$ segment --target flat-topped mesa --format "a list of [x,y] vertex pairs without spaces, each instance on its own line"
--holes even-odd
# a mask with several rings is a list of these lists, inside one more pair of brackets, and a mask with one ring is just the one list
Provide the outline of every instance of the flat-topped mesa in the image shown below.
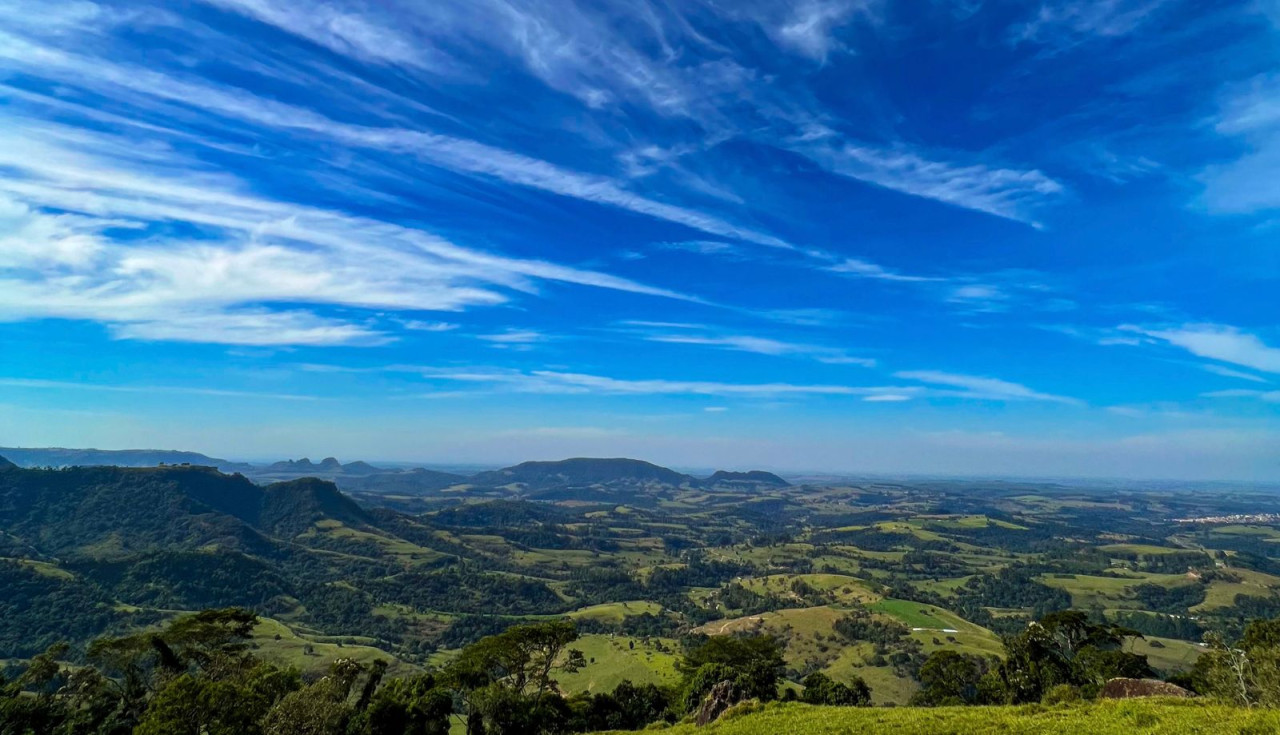
[[742,472],[726,471],[722,470],[716,472],[701,483],[712,487],[717,485],[754,486],[789,487],[790,483],[773,473],[757,470]]
[[478,473],[469,480],[473,485],[498,486],[513,484],[522,484],[530,488],[619,483],[649,484],[656,483],[678,486],[695,482],[695,478],[645,461],[626,458],[574,458],[558,461],[530,461],[503,469]]
[[231,472],[247,469],[248,465],[189,451],[144,449],[134,450],[108,450],[47,447],[42,448],[0,447],[0,455],[20,467],[63,467],[82,466],[153,467],[164,465],[214,466]]

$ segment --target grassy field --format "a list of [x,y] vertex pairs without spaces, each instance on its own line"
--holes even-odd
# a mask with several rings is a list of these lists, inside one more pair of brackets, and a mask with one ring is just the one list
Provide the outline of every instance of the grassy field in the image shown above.
[[760,594],[774,594],[784,598],[795,595],[791,590],[792,584],[798,581],[814,589],[830,593],[837,602],[842,604],[871,602],[879,599],[879,595],[871,591],[864,580],[851,576],[836,574],[781,574],[746,579],[742,581],[743,586]]
[[362,663],[369,663],[375,660],[387,660],[391,675],[404,675],[412,672],[412,668],[385,652],[370,646],[332,643],[302,636],[281,622],[268,618],[260,618],[253,636],[254,653],[264,660],[284,666],[292,666],[306,674],[323,674],[333,661],[340,658],[350,658]]
[[75,579],[76,575],[53,564],[40,561],[24,559],[10,559],[6,558],[5,561],[12,561],[29,568],[43,576],[63,580],[70,580]]
[[627,617],[645,614],[660,615],[663,609],[660,604],[649,601],[626,601],[624,602],[606,603],[583,608],[568,613],[568,617],[575,619],[590,619],[612,623],[620,623]]
[[298,539],[306,541],[316,537],[323,536],[358,543],[362,542],[376,545],[384,553],[394,558],[401,563],[409,566],[437,561],[444,556],[442,553],[421,547],[401,539],[385,535],[352,528],[337,520],[325,519],[316,522],[313,528],[300,535]]
[[922,603],[891,599],[886,598],[866,606],[871,610],[886,613],[911,628],[923,628],[935,630],[950,629],[955,627],[959,621],[957,617],[933,606]]
[[1268,597],[1274,594],[1280,587],[1280,578],[1260,572],[1233,568],[1229,573],[1240,578],[1241,582],[1232,582],[1216,578],[1210,582],[1204,602],[1190,609],[1193,614],[1233,606],[1237,595],[1242,594],[1247,596]]
[[[1188,671],[1205,649],[1200,646],[1187,641],[1150,636],[1143,639],[1133,639],[1131,652],[1142,655],[1146,655],[1151,666],[1161,672]],[[1153,646],[1152,642],[1159,642],[1162,647]]]
[[629,680],[635,683],[675,684],[679,677],[674,668],[677,656],[669,652],[679,647],[674,640],[660,640],[666,651],[658,651],[654,643],[660,639],[650,639],[649,644],[638,638],[592,634],[582,636],[570,646],[582,651],[589,664],[573,674],[561,673],[555,677],[564,692],[571,694],[583,691],[600,692],[611,692],[622,680]]
[[701,729],[689,723],[664,730],[675,735],[772,735],[784,733],[804,733],[808,735],[843,735],[855,733],[893,733],[897,735],[1045,735],[1060,733],[1088,733],[1092,735],[1185,735],[1217,733],[1247,735],[1280,732],[1280,711],[1252,710],[1177,700],[1131,700],[1055,706],[939,708],[852,708],[818,707],[800,704],[776,704],[736,716],[732,712],[720,721]]
[[1189,584],[1189,580],[1182,574],[1163,574],[1136,572],[1129,572],[1123,577],[1109,577],[1067,574],[1056,574],[1042,575],[1038,580],[1044,584],[1064,590],[1071,595],[1073,607],[1083,609],[1096,605],[1114,609],[1143,609],[1142,605],[1135,600],[1132,589],[1143,584],[1154,584],[1170,587]]
[[[830,606],[783,610],[709,623],[696,630],[712,635],[771,633],[780,637],[785,643],[784,657],[789,665],[797,668],[814,664],[837,681],[848,681],[854,676],[861,677],[872,689],[873,701],[878,704],[904,704],[917,687],[915,681],[897,676],[891,667],[869,665],[874,650],[870,644],[852,644],[841,639],[832,627],[835,621],[848,614],[848,610]],[[990,631],[961,619],[953,613],[927,604],[885,598],[869,604],[867,608],[879,616],[888,617],[920,630],[910,634],[923,645],[926,653],[944,649],[983,656],[1000,655],[1003,651],[998,637]],[[839,581],[838,575],[827,575],[830,585]]]
[[922,603],[887,598],[866,607],[870,610],[889,615],[913,629],[912,637],[921,642],[926,653],[947,649],[963,653],[982,656],[1003,655],[1003,648],[998,635],[982,627],[966,621],[953,613],[944,609]]

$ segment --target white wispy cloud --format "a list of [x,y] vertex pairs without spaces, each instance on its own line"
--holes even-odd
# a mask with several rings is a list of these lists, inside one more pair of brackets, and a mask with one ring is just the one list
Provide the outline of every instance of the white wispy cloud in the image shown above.
[[677,241],[656,243],[654,247],[661,250],[683,251],[709,255],[733,255],[739,253],[739,249],[730,243],[720,241],[700,240],[691,240],[689,241]]
[[732,223],[714,215],[638,195],[611,178],[575,171],[543,160],[465,138],[399,127],[376,127],[339,122],[317,112],[255,95],[240,88],[213,85],[198,80],[182,79],[156,71],[90,58],[0,32],[0,68],[17,69],[37,76],[116,97],[125,94],[144,106],[148,99],[194,107],[219,116],[279,130],[318,136],[344,145],[415,156],[432,165],[473,176],[489,177],[511,184],[639,213],[709,234],[787,250],[794,247],[781,238]]
[[1280,403],[1280,390],[1268,391],[1240,389],[1231,389],[1204,393],[1202,396],[1209,398],[1250,398],[1259,400],[1268,403]]
[[307,346],[374,346],[388,343],[393,339],[390,335],[358,323],[321,317],[307,311],[272,311],[256,309],[224,309],[202,312],[170,312],[157,317],[107,323],[115,338],[150,341],[169,341],[258,346],[290,345]]
[[1258,336],[1229,325],[1211,324],[1186,324],[1175,327],[1144,327],[1136,325],[1126,325],[1119,327],[1122,331],[1145,336],[1185,350],[1197,356],[1241,366],[1269,373],[1280,373],[1280,348],[1269,345]]
[[871,402],[897,402],[932,396],[998,401],[1042,401],[1079,405],[1077,399],[1038,392],[1019,384],[992,378],[933,371],[904,371],[893,374],[895,378],[923,383],[928,385],[853,386],[825,384],[767,383],[741,383],[668,379],[626,379],[600,375],[548,370],[519,370],[487,367],[449,368],[422,366],[389,366],[383,370],[416,374],[426,379],[488,385],[494,388],[526,393],[628,395],[698,395],[731,397],[778,398],[812,396],[855,396]]
[[707,329],[708,325],[685,322],[653,321],[649,320],[622,320],[617,323],[624,326],[639,327],[647,327],[663,329]]
[[196,387],[161,385],[130,385],[26,378],[0,377],[0,386],[19,388],[64,391],[68,390],[81,391],[93,391],[156,395],[189,395],[228,398],[265,399],[295,401],[306,401],[319,400],[316,396],[296,394],[262,392]]
[[1280,167],[1280,74],[1261,75],[1226,90],[1222,108],[1213,123],[1218,133],[1244,149],[1234,160],[1209,166],[1200,174],[1204,184],[1203,203],[1213,213],[1237,214],[1280,209],[1280,178],[1274,174]]
[[[1026,270],[1010,270],[976,274],[954,274],[939,276],[905,273],[862,259],[854,258],[831,259],[832,263],[822,269],[849,277],[912,285],[924,294],[969,313],[984,313],[1005,311],[1015,307],[1031,310],[1056,312],[1074,310],[1077,305],[1062,288],[1045,282],[1045,274]],[[814,257],[823,257],[815,252]]]
[[416,43],[388,19],[377,18],[372,13],[373,7],[346,9],[335,3],[279,2],[272,0],[203,0],[210,4],[245,15],[321,45],[337,53],[364,61],[419,67],[445,72],[453,65],[449,57],[429,44]]
[[404,328],[411,331],[430,332],[446,332],[458,329],[459,325],[454,323],[437,321],[429,321],[414,319],[395,318],[395,321]]
[[[224,174],[204,173],[197,164],[170,151],[137,146],[128,138],[11,118],[9,129],[0,133],[0,164],[12,173],[0,181],[0,319],[67,318],[104,322],[121,338],[249,344],[363,345],[384,343],[389,336],[370,324],[288,308],[273,314],[268,305],[309,304],[424,311],[451,311],[505,302],[510,291],[534,293],[542,280],[682,298],[675,293],[605,274],[534,260],[515,259],[462,247],[423,230],[246,194],[243,182]],[[171,234],[173,227],[190,224],[219,234],[195,240]]]
[[1011,28],[1008,36],[1013,43],[1030,42],[1060,48],[1071,46],[1091,38],[1112,38],[1124,36],[1133,32],[1174,0],[1050,0],[1039,5],[1034,17]]
[[768,28],[770,34],[780,45],[817,61],[825,61],[831,52],[842,47],[835,32],[858,13],[868,10],[868,3],[845,0],[805,0],[792,6],[789,14],[783,17],[780,22]]
[[1253,382],[1265,383],[1269,381],[1262,377],[1254,374],[1214,364],[1206,364],[1199,366],[1206,371],[1220,376],[1245,380]]
[[477,335],[477,339],[499,344],[530,344],[544,341],[548,339],[547,335],[535,330],[526,330],[510,329],[502,332],[489,334]]
[[534,371],[533,375],[554,384],[571,388],[610,393],[633,394],[683,394],[761,396],[771,397],[793,395],[868,395],[883,392],[883,387],[855,387],[835,385],[811,385],[780,383],[768,383],[748,384],[707,381],[651,380],[628,380],[585,374]]
[[643,335],[643,339],[654,342],[676,344],[702,345],[737,351],[766,355],[806,357],[828,364],[843,364],[873,367],[877,364],[874,359],[850,355],[845,351],[830,347],[792,342],[770,338],[747,335],[714,335],[682,332],[678,333],[649,333]]
[[923,283],[934,282],[941,279],[923,276],[903,274],[864,259],[854,258],[845,258],[826,268],[832,272],[863,278],[895,282],[914,283]]
[[823,139],[818,141],[794,143],[793,150],[809,158],[830,172],[900,192],[1035,225],[1035,211],[1065,191],[1061,184],[1036,169],[1018,169],[989,165],[983,162],[957,163],[932,157],[908,147],[876,147],[864,144]]
[[439,368],[402,366],[396,370],[421,374],[425,379],[490,385],[518,392],[560,394],[647,395],[683,395],[730,396],[772,398],[791,396],[865,396],[887,394],[913,394],[919,392],[919,388],[870,386],[866,387],[823,384],[761,383],[742,383],[661,379],[626,379],[590,374],[542,370],[524,371],[481,367],[469,368]]
[[961,390],[956,396],[990,400],[1013,401],[1043,401],[1073,404],[1080,403],[1077,399],[1040,392],[1020,384],[994,378],[951,373],[933,370],[897,371],[893,376],[905,380],[916,380],[927,384],[947,386]]

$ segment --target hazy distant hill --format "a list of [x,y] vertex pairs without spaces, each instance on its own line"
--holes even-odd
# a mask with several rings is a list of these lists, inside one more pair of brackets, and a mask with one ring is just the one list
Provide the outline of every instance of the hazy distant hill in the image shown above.
[[420,495],[468,482],[468,478],[462,475],[420,468],[400,471],[384,471],[353,473],[349,470],[353,465],[362,463],[347,464],[347,473],[334,479],[344,491],[388,494],[393,495]]
[[277,462],[264,467],[255,467],[244,472],[251,479],[262,484],[306,477],[316,477],[332,481],[345,492],[358,492],[388,495],[422,495],[466,482],[467,478],[462,475],[419,468],[407,469],[385,469],[360,461],[343,464],[330,456],[317,464],[307,458]]
[[154,467],[162,464],[215,466],[228,471],[247,469],[250,465],[232,462],[195,452],[167,450],[115,450],[52,448],[0,448],[0,455],[21,467],[115,466],[120,467]]
[[[156,467],[162,465],[215,467],[225,473],[240,473],[256,484],[263,485],[311,477],[329,480],[344,492],[372,494],[384,496],[428,496],[445,489],[466,484],[481,488],[492,488],[491,497],[504,497],[506,486],[517,486],[522,491],[540,494],[531,497],[552,501],[567,499],[566,493],[578,493],[582,499],[606,500],[600,490],[633,488],[637,486],[698,487],[743,490],[788,487],[788,483],[776,475],[764,471],[736,472],[719,471],[708,478],[701,479],[641,460],[622,458],[576,458],[557,461],[532,461],[497,470],[485,471],[471,476],[422,468],[398,469],[381,468],[360,460],[344,464],[332,456],[317,462],[304,458],[257,465],[230,461],[195,452],[163,450],[109,450],[53,448],[0,448],[0,454],[20,467]],[[594,493],[584,489],[597,488]]]
[[646,484],[655,483],[678,486],[693,482],[695,478],[645,461],[622,458],[601,459],[593,458],[575,458],[558,461],[529,461],[507,468],[476,474],[468,481],[472,484],[486,486],[499,486],[517,483],[531,489],[540,489],[553,487],[621,483]]
[[352,491],[416,495],[452,486],[465,481],[466,476],[418,468],[406,470],[380,468],[363,461],[356,461],[345,464],[330,456],[317,463],[307,458],[280,461],[267,465],[234,462],[195,452],[164,450],[109,450],[53,448],[2,448],[0,456],[7,457],[17,466],[30,468],[47,467],[96,467],[105,466],[140,468],[167,465],[185,465],[215,467],[226,473],[239,473],[258,484],[267,484],[309,477],[317,477],[333,481],[346,491]]

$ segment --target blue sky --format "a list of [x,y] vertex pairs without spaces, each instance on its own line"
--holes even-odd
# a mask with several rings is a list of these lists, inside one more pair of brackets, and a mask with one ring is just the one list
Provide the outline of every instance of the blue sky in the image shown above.
[[881,472],[1280,479],[1280,3],[1128,0],[1022,2],[846,0],[711,3],[703,0],[436,0],[432,3],[295,0],[193,0],[169,3],[0,0],[0,444],[183,448],[236,458],[299,456],[492,463],[576,455],[629,455],[680,466]]

